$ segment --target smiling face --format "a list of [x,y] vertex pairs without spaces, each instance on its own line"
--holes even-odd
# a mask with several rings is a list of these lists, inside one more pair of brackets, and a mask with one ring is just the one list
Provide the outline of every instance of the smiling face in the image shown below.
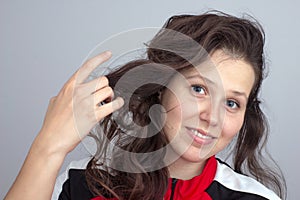
[[178,155],[179,159],[191,163],[197,163],[202,162],[221,151],[231,142],[233,138],[239,131],[243,123],[248,97],[251,91],[255,78],[254,72],[251,65],[240,59],[235,59],[227,55],[223,51],[219,50],[211,55],[211,61],[215,67],[213,71],[200,66],[196,68],[191,68],[180,72],[184,76],[176,75],[170,82],[167,89],[163,92],[161,99],[162,104],[167,112],[166,117],[166,123],[163,128],[163,131],[171,145],[172,150]]

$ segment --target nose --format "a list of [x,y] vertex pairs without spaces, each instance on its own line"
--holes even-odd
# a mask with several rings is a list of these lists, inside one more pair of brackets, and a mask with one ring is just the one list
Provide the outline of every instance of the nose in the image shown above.
[[208,126],[217,126],[218,124],[219,115],[220,113],[216,102],[213,102],[211,98],[207,97],[206,99],[199,103],[199,105],[198,105],[200,109],[199,117],[201,121],[205,121],[206,122]]

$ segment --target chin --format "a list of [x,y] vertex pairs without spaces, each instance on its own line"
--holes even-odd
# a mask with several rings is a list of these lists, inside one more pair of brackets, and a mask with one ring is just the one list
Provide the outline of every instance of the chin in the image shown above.
[[202,162],[206,160],[215,154],[212,153],[212,152],[206,149],[201,149],[193,147],[190,147],[188,150],[181,155],[181,158],[192,163]]

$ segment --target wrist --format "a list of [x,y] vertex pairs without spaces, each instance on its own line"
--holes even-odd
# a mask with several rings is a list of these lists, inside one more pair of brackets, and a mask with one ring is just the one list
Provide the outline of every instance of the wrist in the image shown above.
[[50,137],[47,137],[47,134],[45,134],[41,131],[37,136],[33,142],[30,149],[30,153],[40,157],[51,158],[59,159],[64,160],[64,159],[68,153],[65,149],[64,149],[62,144],[59,144],[59,141],[52,141],[54,140]]

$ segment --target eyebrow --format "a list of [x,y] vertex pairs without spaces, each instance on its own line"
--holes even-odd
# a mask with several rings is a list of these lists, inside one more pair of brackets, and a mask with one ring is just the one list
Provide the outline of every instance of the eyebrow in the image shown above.
[[246,93],[234,90],[231,90],[228,92],[232,93],[237,96],[241,96],[245,98],[246,100],[247,101],[248,101],[248,97],[247,97]]
[[207,82],[213,85],[217,85],[216,84],[215,82],[211,80],[206,77],[204,77],[198,74],[194,75],[190,75],[185,77],[188,79],[193,78],[199,78],[205,81],[206,82]]
[[[198,74],[194,75],[192,75],[186,76],[187,79],[192,78],[199,78],[213,85],[217,85],[216,84],[215,82],[211,80],[206,77],[204,77]],[[241,96],[245,98],[246,101],[248,101],[248,97],[247,97],[246,93],[235,90],[230,90],[229,92],[237,96]]]

